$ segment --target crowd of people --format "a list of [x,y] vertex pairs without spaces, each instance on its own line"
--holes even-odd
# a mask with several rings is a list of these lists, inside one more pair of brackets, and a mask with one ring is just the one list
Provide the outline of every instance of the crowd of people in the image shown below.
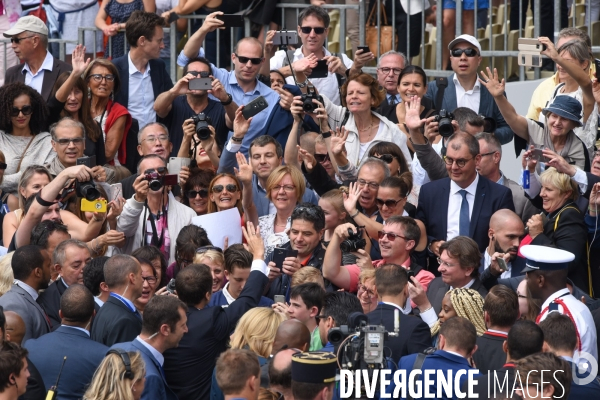
[[[479,370],[479,399],[498,387],[485,376],[503,374],[511,383],[527,375],[526,383],[503,398],[533,398],[533,385],[547,398],[600,397],[597,375],[600,275],[598,211],[600,207],[600,151],[596,151],[600,86],[595,77],[589,36],[576,28],[563,29],[556,44],[542,36],[543,54],[558,66],[556,75],[542,82],[533,96],[528,117],[519,115],[505,94],[505,80],[494,70],[480,71],[481,45],[472,35],[461,35],[447,44],[453,74],[441,85],[395,50],[378,57],[376,77],[361,71],[376,55],[358,49],[352,59],[331,54],[324,46],[330,23],[328,12],[312,4],[298,15],[299,48],[276,49],[271,30],[264,44],[252,37],[240,39],[231,55],[231,71],[208,62],[203,43],[224,24],[213,11],[189,38],[177,59],[184,76],[173,84],[162,59],[164,17],[137,9],[126,21],[127,52],[118,57],[89,60],[84,45],[74,47],[69,64],[55,59],[48,51],[48,26],[35,16],[22,17],[5,33],[22,64],[9,68],[0,91],[0,245],[0,399],[43,399],[51,389],[58,399],[268,399],[329,400],[340,395],[335,381],[340,345],[331,335],[363,313],[369,325],[400,330],[384,340],[385,358],[394,369]],[[501,172],[502,145],[513,142],[522,159],[522,180],[515,182]],[[221,226],[202,226],[197,217],[211,214],[216,218],[235,213]],[[243,240],[218,242],[210,232],[240,232]],[[310,78],[322,59],[328,68],[323,78]],[[209,79],[206,89],[189,89],[197,79]],[[99,12],[110,13],[115,2],[108,2]],[[547,377],[533,371],[553,370]]]

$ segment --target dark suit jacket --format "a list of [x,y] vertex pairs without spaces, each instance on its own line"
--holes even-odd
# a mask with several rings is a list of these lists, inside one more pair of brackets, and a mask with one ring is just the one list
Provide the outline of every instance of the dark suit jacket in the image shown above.
[[[442,301],[446,293],[450,290],[450,286],[448,284],[444,283],[441,277],[435,277],[430,283],[427,290],[427,296],[430,303],[434,309],[437,315],[440,313]],[[469,288],[479,292],[484,299],[487,294],[487,291],[479,279],[475,278],[473,285]]]
[[477,368],[484,374],[488,371],[495,370],[502,368],[506,360],[506,352],[505,354],[502,347],[506,338],[485,332],[482,336],[478,336],[476,342],[478,347],[473,356],[473,360]]
[[[509,143],[513,138],[514,134],[503,117],[495,101],[485,86],[481,84],[480,89],[480,101],[478,114],[493,118],[496,122],[497,126],[494,134],[502,144]],[[457,108],[456,87],[451,75],[448,79],[448,85],[445,90],[441,108],[439,108],[451,112]],[[428,86],[428,90],[425,96],[434,102],[434,106],[437,107],[435,103],[437,95],[438,88],[435,82],[431,82]]]
[[252,271],[238,299],[226,308],[218,307],[206,307],[200,310],[194,307],[188,307],[187,317],[188,332],[184,334],[177,348],[167,350],[164,354],[165,359],[164,368],[166,379],[169,385],[181,400],[194,399],[209,399],[212,374],[218,355],[226,350],[230,335],[241,316],[248,310],[257,306],[265,287],[269,280],[261,271]]
[[[431,346],[432,340],[429,326],[418,317],[403,314],[400,310],[399,314],[400,324],[399,337],[390,337],[386,342],[386,347],[390,348],[392,353],[391,356],[393,360],[398,360],[402,357],[410,354],[422,352]],[[394,311],[397,308],[388,304],[380,303],[373,311],[367,314],[370,325],[384,325],[388,332],[393,332],[394,328]]]
[[55,385],[64,357],[67,356],[58,387],[57,394],[57,400],[68,399],[77,400],[82,398],[87,387],[91,382],[94,373],[108,351],[108,347],[94,341],[83,331],[63,325],[54,331],[37,339],[30,339],[23,346],[29,350],[29,356],[37,367],[42,377],[46,390]]
[[[492,182],[480,175],[476,191],[475,201],[471,215],[469,236],[476,241],[482,253],[489,244],[488,232],[490,218],[497,210],[506,208],[515,211],[511,191],[505,187]],[[447,240],[447,217],[451,183],[449,178],[444,178],[422,185],[419,197],[416,218],[422,221],[425,226],[429,242],[436,240]]]
[[[44,75],[41,94],[45,101],[48,102],[54,85],[59,75],[67,71],[72,71],[72,65],[66,63],[58,59],[54,59],[54,63],[51,71],[44,71]],[[21,71],[23,71],[24,64],[19,64],[8,69],[5,76],[5,84],[16,82],[25,83],[25,74]]]
[[[521,387],[519,381],[515,382],[515,371],[514,364],[510,363],[505,365],[498,369],[489,371],[487,375],[483,375],[476,378],[477,384],[473,386],[475,395],[476,393],[479,399],[502,399],[509,398],[520,399],[520,397],[516,394],[511,397],[513,385],[517,388]],[[481,373],[486,374],[488,371],[483,371],[481,368],[477,367]],[[468,389],[468,388],[465,382],[462,389]],[[504,387],[501,387],[495,382],[499,382]],[[507,377],[506,383],[504,381],[505,377]]]
[[[526,261],[523,257],[517,256],[511,263],[511,277],[516,277],[522,275],[522,270],[524,269]],[[483,255],[482,253],[480,268],[479,269],[480,277],[483,272],[490,266],[485,264],[485,251]]]
[[37,338],[51,331],[51,327],[49,321],[43,310],[37,302],[22,288],[14,283],[10,290],[0,297],[0,305],[6,311],[13,311],[20,315],[25,324],[26,330],[23,340],[24,342],[32,338]]
[[61,319],[59,315],[60,305],[60,300],[62,295],[67,289],[62,279],[60,277],[54,282],[38,297],[37,301],[47,314],[51,322],[53,332],[61,326]]
[[116,343],[120,343],[133,340],[140,334],[142,327],[142,320],[128,309],[120,300],[111,296],[100,309],[96,316],[92,327],[91,334],[92,339],[107,346],[111,346]]
[[[155,99],[162,93],[169,90],[173,87],[173,84],[169,74],[167,72],[164,62],[160,59],[149,59],[150,69],[150,75]],[[125,55],[112,60],[118,71],[121,82],[121,86],[119,91],[115,93],[115,102],[119,103],[125,107],[128,108],[129,92],[129,66],[128,61],[129,53],[125,54]]]

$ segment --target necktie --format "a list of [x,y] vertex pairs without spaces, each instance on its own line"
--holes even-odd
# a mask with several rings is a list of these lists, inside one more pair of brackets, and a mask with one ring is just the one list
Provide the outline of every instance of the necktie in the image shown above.
[[467,198],[466,199],[467,191],[465,190],[460,190],[459,193],[461,194],[462,198],[459,217],[459,236],[469,236],[470,219],[469,212],[469,204]]
[[397,103],[397,99],[395,95],[391,95],[389,99],[389,104],[391,105],[395,105]]

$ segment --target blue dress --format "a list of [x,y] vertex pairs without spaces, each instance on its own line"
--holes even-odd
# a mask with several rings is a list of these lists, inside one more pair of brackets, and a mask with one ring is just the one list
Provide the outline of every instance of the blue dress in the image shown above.
[[[117,0],[109,0],[105,8],[107,15],[111,17],[111,23],[126,23],[132,13],[137,10],[144,10],[143,0],[133,0],[132,2],[123,4],[118,2]],[[120,32],[116,35],[111,37],[105,48],[105,58],[109,57],[109,43],[111,43],[112,53],[110,54],[113,60],[114,59],[123,55],[126,54],[125,47],[125,36],[124,32]]]

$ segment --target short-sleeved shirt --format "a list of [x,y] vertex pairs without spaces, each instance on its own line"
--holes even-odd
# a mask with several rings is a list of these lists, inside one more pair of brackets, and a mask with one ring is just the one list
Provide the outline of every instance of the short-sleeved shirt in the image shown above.
[[[573,131],[570,131],[567,135],[567,140],[570,140],[568,136],[572,136],[572,143],[566,155],[562,152],[559,153],[568,163],[573,164],[583,170],[586,170],[586,160],[585,153],[587,150],[581,140],[577,137]],[[538,145],[544,145],[549,146],[550,150],[555,151],[550,140],[545,140],[545,138],[550,137],[550,130],[547,125],[540,126],[540,123],[527,118],[529,140],[529,144]]]

